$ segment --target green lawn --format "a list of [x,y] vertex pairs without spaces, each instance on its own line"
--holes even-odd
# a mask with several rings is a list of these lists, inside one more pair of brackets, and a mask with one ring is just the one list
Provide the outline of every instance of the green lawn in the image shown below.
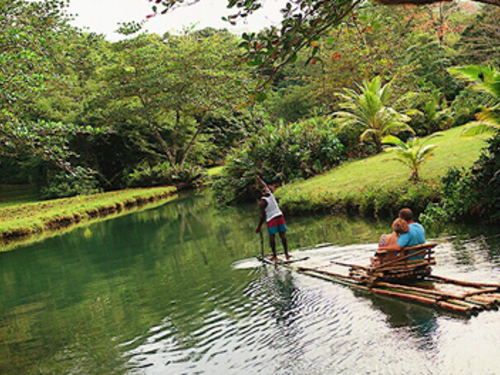
[[[418,193],[430,195],[436,194],[439,178],[451,167],[464,167],[469,168],[478,158],[481,149],[486,146],[487,135],[470,138],[460,137],[461,127],[443,132],[443,136],[432,139],[428,144],[434,144],[438,146],[434,153],[434,157],[424,163],[421,170],[422,184],[415,185],[409,182],[410,169],[397,161],[391,160],[392,156],[388,153],[382,153],[366,159],[348,162],[328,172],[305,181],[284,186],[277,190],[276,194],[281,197],[282,205],[293,211],[317,211],[323,208],[341,207],[345,204],[355,207],[370,204],[367,200],[367,196],[375,202],[378,198],[371,196],[378,195],[385,196],[393,194],[404,194],[406,190],[414,190]],[[389,199],[382,203],[379,198],[379,205],[388,205]],[[400,197],[394,197],[393,202],[401,201]]]

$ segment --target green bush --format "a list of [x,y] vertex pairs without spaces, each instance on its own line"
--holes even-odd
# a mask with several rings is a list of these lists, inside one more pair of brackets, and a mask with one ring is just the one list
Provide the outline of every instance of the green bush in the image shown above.
[[454,115],[454,121],[451,127],[455,127],[463,125],[475,120],[475,115],[485,106],[490,106],[494,104],[491,98],[488,94],[477,92],[470,88],[466,88],[460,92],[460,93],[451,104]]
[[162,163],[152,166],[148,163],[145,163],[139,166],[135,169],[128,176],[127,185],[130,187],[145,187],[152,186],[167,185],[170,181],[170,174],[172,173],[172,169],[169,162]]
[[[450,128],[454,121],[454,116],[455,112],[449,107],[445,97],[439,90],[428,90],[418,92],[412,99],[412,108],[408,113],[411,117],[410,126],[415,131],[416,135],[420,137],[429,135],[436,132]],[[414,135],[408,134],[409,137]]]
[[214,182],[213,188],[220,202],[233,203],[249,200],[256,197],[257,191],[255,176],[260,175],[269,185],[280,185],[295,180],[311,177],[339,164],[344,154],[344,147],[336,137],[328,122],[317,118],[285,126],[278,126],[268,125],[249,138],[241,148],[233,150],[227,158],[224,171]]
[[206,175],[205,171],[200,166],[192,166],[187,163],[181,168],[174,168],[168,162],[164,162],[150,167],[149,163],[145,163],[137,168],[131,173],[129,174],[127,184],[130,187],[147,187],[169,185],[175,185],[180,188],[196,187],[203,182]]
[[91,195],[100,192],[99,185],[94,172],[90,169],[81,167],[77,167],[73,173],[62,172],[51,178],[47,186],[42,188],[40,192],[42,199],[51,199],[76,196],[79,195]]
[[461,221],[480,220],[488,222],[500,222],[500,135],[498,134],[488,141],[488,147],[484,149],[475,165],[469,170],[450,169],[446,175],[441,179],[440,188],[442,198],[439,204],[429,204],[420,220],[429,224],[438,223],[444,221]]

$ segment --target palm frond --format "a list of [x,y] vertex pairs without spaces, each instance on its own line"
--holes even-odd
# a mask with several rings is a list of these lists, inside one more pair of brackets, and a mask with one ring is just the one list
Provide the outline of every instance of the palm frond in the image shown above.
[[469,122],[467,127],[464,128],[460,134],[460,137],[471,137],[483,134],[491,134],[495,133],[496,129],[489,124],[485,122],[481,121],[472,121],[474,122]]
[[[392,135],[387,135],[389,136],[385,136],[382,140],[382,143],[385,144],[397,146],[403,148],[403,149],[406,148],[406,145],[402,140],[397,137]],[[385,150],[391,150],[391,148],[389,148]]]
[[365,141],[376,138],[377,132],[376,130],[369,128],[370,129],[366,129],[360,136],[360,140],[363,142],[367,142]]
[[491,108],[485,108],[479,113],[476,116],[478,120],[486,123],[495,128],[500,128],[500,114],[498,106]]
[[476,90],[486,92],[496,98],[500,98],[500,72],[491,66],[487,66],[467,65],[469,66],[451,68],[447,69],[450,73],[460,79],[473,83]]
[[432,156],[432,152],[439,146],[433,145],[428,145],[419,150],[419,157],[423,159],[427,159],[431,157]]

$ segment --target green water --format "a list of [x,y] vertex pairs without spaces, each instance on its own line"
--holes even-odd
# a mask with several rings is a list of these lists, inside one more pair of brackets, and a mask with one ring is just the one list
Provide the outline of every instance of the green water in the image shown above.
[[[493,374],[500,366],[500,311],[487,311],[469,320],[425,307],[393,300],[360,295],[345,287],[260,265],[254,258],[261,250],[260,237],[254,233],[258,215],[254,205],[219,210],[208,196],[193,194],[160,207],[93,224],[38,243],[0,254],[0,374],[359,374],[366,373]],[[389,223],[330,217],[288,218],[290,248],[297,249],[328,242],[335,246],[301,251],[313,258],[353,261],[369,257],[380,234],[387,231]],[[494,229],[455,228],[447,234],[431,234],[441,242],[436,271],[443,275],[468,279],[500,282],[500,240]]]

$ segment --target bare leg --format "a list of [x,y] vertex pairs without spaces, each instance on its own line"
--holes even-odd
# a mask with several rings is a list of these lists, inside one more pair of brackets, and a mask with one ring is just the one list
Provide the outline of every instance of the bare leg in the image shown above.
[[286,234],[285,232],[280,232],[280,237],[282,244],[284,248],[285,256],[288,259],[290,257],[288,251],[288,247],[287,243]]
[[273,257],[275,258],[277,257],[276,250],[276,245],[275,236],[274,234],[270,234],[269,236],[271,251],[272,249]]

